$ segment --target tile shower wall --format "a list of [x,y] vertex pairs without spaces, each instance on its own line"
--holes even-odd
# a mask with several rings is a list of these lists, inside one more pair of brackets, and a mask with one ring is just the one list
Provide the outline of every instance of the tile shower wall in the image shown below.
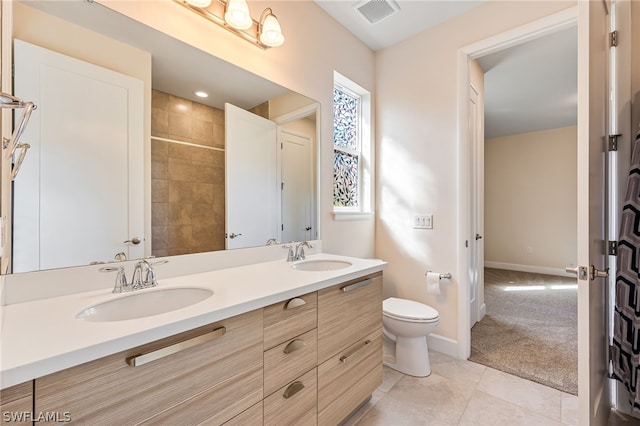
[[[224,111],[154,90],[152,98],[152,136],[175,141],[171,142],[153,139],[151,144],[152,156],[152,254],[156,256],[175,255],[220,250],[225,248],[224,232],[225,228],[224,147]],[[191,145],[179,144],[185,141]]]

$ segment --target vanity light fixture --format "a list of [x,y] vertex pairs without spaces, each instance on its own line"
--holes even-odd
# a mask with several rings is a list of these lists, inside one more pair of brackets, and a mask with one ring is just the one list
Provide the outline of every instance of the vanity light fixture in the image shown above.
[[258,22],[251,18],[246,0],[173,0],[188,9],[263,49],[280,46],[284,43],[284,37],[279,23],[271,8],[266,8],[262,13]]

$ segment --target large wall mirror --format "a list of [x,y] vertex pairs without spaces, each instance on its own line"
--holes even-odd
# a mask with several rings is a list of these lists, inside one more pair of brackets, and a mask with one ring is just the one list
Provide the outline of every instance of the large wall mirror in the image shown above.
[[[38,104],[22,140],[32,144],[21,170],[14,182],[12,272],[26,272],[153,256],[168,256],[265,245],[278,241],[319,240],[318,215],[318,103],[210,55],[96,3],[79,1],[14,1],[14,94]],[[205,92],[208,97],[200,97],[194,92]]]

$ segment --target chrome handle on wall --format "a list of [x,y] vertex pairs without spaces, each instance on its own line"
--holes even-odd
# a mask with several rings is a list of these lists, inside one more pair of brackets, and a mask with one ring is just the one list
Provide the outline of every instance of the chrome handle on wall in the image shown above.
[[348,285],[344,287],[340,287],[343,292],[347,292],[355,290],[361,287],[363,287],[372,283],[372,279],[365,279],[365,280],[352,284]]
[[354,351],[348,355],[345,355],[339,358],[342,363],[346,363],[350,357],[354,356],[355,355],[363,349],[367,347],[368,345],[372,343],[371,340],[366,340],[362,346]]
[[134,237],[128,240],[124,241],[124,243],[131,243],[135,245],[136,245],[140,244],[142,240],[138,237]]
[[226,334],[226,327],[223,326],[215,329],[212,331],[193,338],[188,339],[166,347],[143,354],[136,355],[126,358],[127,364],[133,367],[137,367],[168,356],[181,351],[207,342],[223,336]]
[[239,234],[233,233],[229,234],[225,234],[225,237],[227,237],[231,239],[233,239],[242,235],[242,233],[237,233]]
[[305,388],[303,383],[299,381],[295,381],[288,386],[284,392],[283,395],[284,398],[287,399],[293,396]]
[[303,342],[305,341],[298,339],[296,339],[287,344],[283,351],[284,354],[289,354],[305,347],[307,342]]
[[30,145],[26,143],[20,143],[15,146],[18,148],[20,148],[20,152],[15,162],[11,171],[11,179],[14,180],[19,172],[21,166],[23,162],[26,155],[27,151],[30,147]]
[[284,306],[284,310],[289,310],[306,304],[305,300],[301,298],[293,298],[288,301]]

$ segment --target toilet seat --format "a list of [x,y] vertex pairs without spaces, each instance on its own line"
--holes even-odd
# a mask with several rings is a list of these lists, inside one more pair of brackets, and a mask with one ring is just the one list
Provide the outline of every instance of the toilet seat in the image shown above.
[[415,301],[404,299],[391,297],[384,300],[383,303],[383,315],[400,320],[415,322],[434,322],[439,321],[439,314],[435,309],[427,305]]

